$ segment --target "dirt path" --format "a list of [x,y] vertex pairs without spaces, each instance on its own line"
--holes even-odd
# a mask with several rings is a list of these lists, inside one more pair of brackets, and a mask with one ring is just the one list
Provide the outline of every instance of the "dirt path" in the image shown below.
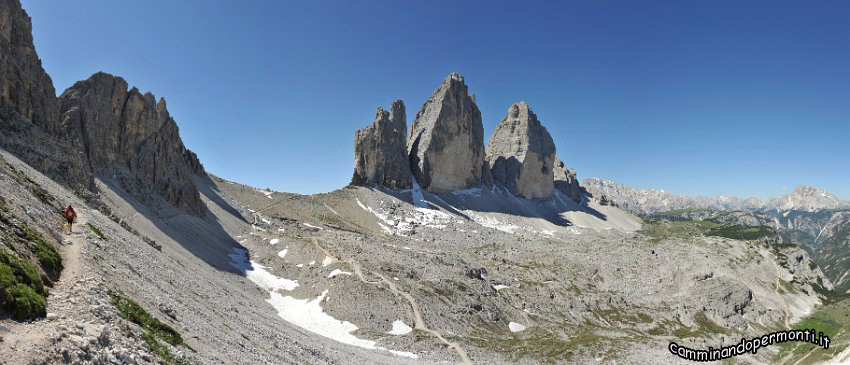
[[[833,358],[825,362],[818,362],[824,364],[846,364],[850,363],[850,345],[847,348]],[[802,357],[792,364],[797,365],[802,364],[808,357],[822,349],[821,347],[817,346],[813,348]],[[844,332],[839,332],[832,338],[838,338],[844,335]],[[802,346],[801,344],[791,351],[792,355],[795,352],[797,347]]]
[[850,363],[850,346],[848,346],[848,347],[827,363],[828,364],[834,364],[838,365],[841,364],[846,364]]
[[25,364],[33,360],[33,356],[38,354],[32,351],[40,344],[45,344],[50,340],[50,336],[55,333],[60,323],[57,319],[70,317],[74,314],[57,308],[57,302],[65,300],[72,295],[71,290],[74,284],[83,275],[83,268],[81,260],[81,253],[87,233],[85,216],[86,210],[80,209],[83,214],[79,214],[73,229],[73,234],[67,235],[63,232],[65,239],[59,250],[62,256],[63,269],[60,278],[51,289],[47,301],[47,307],[48,319],[34,321],[30,323],[22,322],[10,322],[6,324],[8,332],[0,333],[3,338],[0,348],[0,364]]
[[[358,262],[351,259],[346,259],[342,261],[351,265],[356,276],[363,282],[368,284],[377,285],[384,284],[395,294],[405,298],[408,302],[414,315],[414,328],[431,334],[444,344],[454,350],[458,355],[464,364],[471,365],[472,363],[466,352],[458,343],[449,341],[443,337],[440,333],[427,327],[423,318],[417,302],[412,295],[398,288],[395,283],[379,273],[372,273],[382,279],[379,281],[371,281],[366,278]],[[319,244],[317,239],[313,238],[313,241],[317,248],[323,252],[327,256],[339,260],[326,249]]]

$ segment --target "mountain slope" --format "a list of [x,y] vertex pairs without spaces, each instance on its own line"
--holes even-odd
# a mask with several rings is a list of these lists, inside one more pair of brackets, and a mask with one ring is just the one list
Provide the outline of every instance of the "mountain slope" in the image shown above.
[[674,210],[691,209],[740,210],[779,210],[786,211],[791,210],[812,211],[824,209],[850,209],[850,201],[842,201],[832,194],[823,190],[805,186],[799,186],[792,192],[783,196],[761,200],[754,198],[742,198],[731,196],[697,196],[693,197],[671,194],[663,190],[643,189],[635,189],[630,186],[596,178],[582,180],[582,186],[595,195],[604,195],[611,199],[620,206],[636,214],[642,215]]

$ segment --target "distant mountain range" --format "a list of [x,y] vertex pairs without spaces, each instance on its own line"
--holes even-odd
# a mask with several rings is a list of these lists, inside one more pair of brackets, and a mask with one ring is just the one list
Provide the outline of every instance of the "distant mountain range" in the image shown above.
[[850,208],[850,201],[841,200],[835,195],[824,190],[802,185],[797,187],[790,193],[783,196],[765,199],[749,198],[743,198],[732,196],[685,196],[668,193],[663,190],[647,189],[636,189],[624,184],[619,184],[609,180],[604,180],[597,178],[590,178],[582,181],[581,185],[589,192],[595,196],[604,195],[620,207],[639,215],[643,215],[666,211],[685,209],[747,210],[778,210],[782,211],[793,210],[813,211],[824,209],[845,209]]

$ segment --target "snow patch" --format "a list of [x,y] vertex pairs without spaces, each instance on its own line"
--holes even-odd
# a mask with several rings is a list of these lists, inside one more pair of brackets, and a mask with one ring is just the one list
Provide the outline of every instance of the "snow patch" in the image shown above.
[[328,276],[328,278],[332,278],[338,275],[352,275],[352,273],[350,272],[343,271],[339,269],[334,269]]
[[392,328],[389,332],[385,332],[388,334],[395,335],[403,335],[412,332],[413,329],[402,321],[400,320],[395,320],[392,325]]
[[311,228],[320,230],[323,228],[307,223],[303,223],[303,225],[309,228]]
[[281,290],[291,291],[299,286],[297,280],[291,280],[279,277],[266,270],[265,267],[253,261],[249,261],[246,250],[235,247],[229,255],[231,259],[231,265],[245,275],[245,277],[267,291],[274,292]]
[[351,322],[337,320],[323,311],[320,304],[329,291],[325,290],[320,296],[314,299],[296,299],[273,292],[267,302],[277,310],[280,317],[290,323],[309,331],[342,343],[369,349],[388,351],[396,355],[412,358],[419,358],[416,354],[410,352],[396,351],[376,346],[374,341],[361,339],[351,334],[359,328]]
[[507,288],[510,288],[510,286],[499,284],[501,285],[491,285],[496,291],[500,291]]
[[327,266],[332,263],[333,263],[334,259],[328,256],[327,256],[323,259],[322,264],[322,266]]
[[516,225],[502,222],[496,218],[491,216],[476,214],[470,211],[465,211],[465,213],[477,223],[485,227],[491,228],[508,233],[513,234],[517,231],[520,227]]
[[278,252],[277,255],[278,256],[281,258],[285,258],[286,254],[288,253],[288,249],[284,249],[284,250]]
[[526,328],[527,327],[519,323],[514,322],[510,322],[509,324],[509,328],[511,332],[520,332],[525,330]]
[[268,242],[272,245],[276,245],[275,244],[279,243],[279,239],[277,238],[273,238],[275,239],[272,239]]

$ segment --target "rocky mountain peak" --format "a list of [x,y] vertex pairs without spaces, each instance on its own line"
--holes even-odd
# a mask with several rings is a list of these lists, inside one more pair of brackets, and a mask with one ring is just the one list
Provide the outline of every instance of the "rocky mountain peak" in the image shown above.
[[547,198],[553,194],[554,182],[553,170],[556,150],[553,140],[545,127],[541,124],[536,115],[524,101],[512,105],[508,110],[507,114],[496,127],[488,141],[486,159],[490,167],[494,182],[506,186],[513,194],[531,199]]
[[407,148],[412,174],[424,189],[431,192],[444,192],[481,186],[486,181],[484,163],[483,126],[480,112],[475,102],[469,93],[463,77],[459,74],[453,73],[445,78],[417,114],[411,128],[411,133],[408,140]]
[[369,184],[379,184],[394,189],[406,189],[411,187],[412,181],[405,143],[407,130],[405,106],[401,100],[396,100],[391,106],[389,112],[379,107],[376,112],[374,124],[355,132],[355,169],[352,184],[360,185]]
[[574,168],[567,169],[566,166],[559,156],[555,156],[553,172],[554,174],[554,187],[563,194],[569,197],[577,203],[581,203],[586,190],[581,187],[577,178],[577,174]]
[[792,192],[784,196],[768,200],[765,204],[766,208],[785,210],[795,209],[801,210],[833,209],[850,207],[850,202],[843,201],[836,196],[824,190],[804,185],[799,185]]
[[33,44],[31,19],[22,8],[20,2],[16,0],[0,0],[0,52],[0,97],[0,101],[6,106],[18,112],[24,117],[49,132],[54,131],[55,123],[58,117],[58,111],[54,88],[50,77],[43,69]]
[[124,79],[99,71],[86,80],[78,82],[63,92],[59,99],[61,118],[59,133],[84,153],[90,168],[95,174],[107,180],[117,179],[118,183],[132,195],[144,202],[150,202],[159,198],[192,214],[201,215],[203,205],[193,181],[193,175],[206,176],[205,172],[196,155],[185,147],[179,135],[178,127],[168,111],[164,99],[157,100],[151,92],[142,93],[136,88],[127,89],[128,85]]

